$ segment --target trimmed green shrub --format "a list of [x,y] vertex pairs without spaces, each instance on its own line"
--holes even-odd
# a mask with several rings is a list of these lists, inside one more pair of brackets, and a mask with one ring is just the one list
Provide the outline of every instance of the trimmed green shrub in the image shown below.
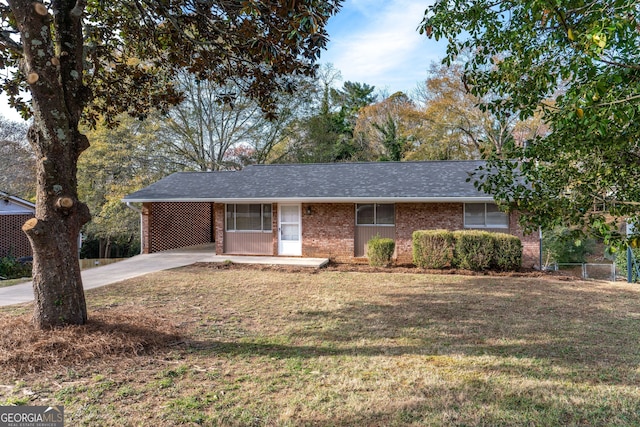
[[522,262],[522,243],[518,237],[503,233],[494,233],[478,230],[467,230],[452,232],[445,230],[417,230],[412,234],[413,254],[413,261],[416,266],[423,268],[441,269],[448,267],[453,267],[478,271],[490,269],[497,269],[505,271],[520,269]]
[[458,231],[453,233],[456,241],[455,252],[455,263],[459,268],[477,271],[487,270],[494,264],[496,243],[493,234],[488,232],[472,230]]
[[388,266],[391,262],[392,257],[395,250],[395,243],[393,239],[387,238],[383,238],[377,235],[368,240],[367,257],[371,266],[382,267]]
[[494,267],[500,270],[507,271],[518,270],[522,264],[522,244],[520,239],[515,236],[503,233],[494,233],[495,244]]
[[413,261],[416,266],[423,268],[440,269],[453,266],[455,242],[453,233],[447,230],[417,230],[412,235]]

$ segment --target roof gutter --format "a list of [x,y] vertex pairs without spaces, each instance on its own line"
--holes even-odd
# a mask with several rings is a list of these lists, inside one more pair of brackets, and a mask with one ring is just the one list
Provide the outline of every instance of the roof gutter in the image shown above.
[[476,197],[338,197],[323,197],[307,198],[303,197],[263,198],[175,198],[153,199],[146,198],[134,199],[122,199],[126,204],[134,202],[139,203],[180,202],[232,203],[338,203],[474,203],[493,202],[496,200],[491,196],[478,196]]

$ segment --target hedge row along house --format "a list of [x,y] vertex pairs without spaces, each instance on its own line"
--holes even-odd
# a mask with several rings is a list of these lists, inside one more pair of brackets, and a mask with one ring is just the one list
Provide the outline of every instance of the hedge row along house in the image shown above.
[[0,191],[0,257],[13,256],[17,258],[32,256],[32,251],[29,240],[26,235],[22,230],[22,225],[28,220],[35,216],[35,205],[29,201],[10,195],[7,193]]
[[399,162],[251,165],[240,171],[175,173],[122,199],[128,203],[141,203],[142,251],[148,253],[193,245],[215,242],[216,254],[320,257],[342,262],[357,262],[365,259],[367,240],[377,235],[394,239],[396,245],[395,260],[399,263],[412,263],[412,232],[424,229],[478,229],[512,234],[521,238],[523,245],[523,267],[535,267],[539,262],[540,243],[538,234],[524,235],[519,225],[517,212],[507,214],[499,211],[492,196],[479,192],[469,180],[469,174],[485,163],[481,161],[428,161],[424,162]]

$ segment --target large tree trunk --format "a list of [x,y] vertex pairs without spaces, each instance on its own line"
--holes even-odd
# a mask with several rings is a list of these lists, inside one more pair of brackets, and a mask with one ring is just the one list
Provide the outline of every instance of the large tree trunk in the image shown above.
[[23,72],[31,89],[34,120],[27,136],[37,159],[37,194],[35,218],[28,221],[23,228],[30,240],[34,252],[33,283],[35,298],[34,324],[43,329],[69,324],[82,324],[86,322],[87,315],[78,257],[78,236],[81,228],[90,218],[88,207],[79,201],[77,194],[76,168],[78,156],[89,146],[87,138],[78,131],[80,116],[89,96],[82,83],[83,69],[83,56],[81,16],[85,0],[56,0],[52,2],[52,16],[43,4],[29,0],[8,0],[20,28],[24,53]]
[[[69,324],[84,324],[87,319],[86,307],[80,272],[78,248],[78,238],[81,227],[90,217],[88,208],[77,199],[76,162],[72,150],[53,150],[46,156],[38,154],[37,165],[37,190],[36,217],[28,221],[23,228],[31,242],[34,254],[33,273],[33,284],[35,300],[34,323],[41,328],[47,328]],[[35,122],[29,133],[29,138],[32,145],[39,146],[38,122]]]
[[[62,185],[64,173],[53,175],[47,174],[64,168],[65,161],[52,161],[55,165],[47,169],[50,160],[38,160],[38,181],[36,217],[28,221],[23,227],[32,244],[34,256],[33,271],[33,284],[35,300],[34,323],[41,328],[48,328],[68,324],[83,324],[88,320],[78,257],[78,238],[81,226],[90,218],[88,208],[77,200],[77,194],[75,190],[75,182]],[[45,190],[54,187],[60,190],[58,194]]]

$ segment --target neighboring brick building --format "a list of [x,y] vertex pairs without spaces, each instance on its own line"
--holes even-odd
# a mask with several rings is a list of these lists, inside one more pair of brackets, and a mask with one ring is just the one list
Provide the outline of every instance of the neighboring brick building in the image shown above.
[[432,229],[480,229],[516,234],[523,242],[523,265],[531,268],[539,263],[540,244],[538,234],[524,236],[518,224],[518,213],[505,214],[498,210],[491,196],[481,193],[466,179],[483,161],[436,161],[432,162],[398,162],[268,165],[255,165],[238,172],[198,172],[174,174],[124,198],[124,202],[142,202],[143,252],[147,253],[216,241],[216,254],[324,257],[343,262],[364,260],[366,243],[374,235],[393,238],[396,242],[396,260],[403,263],[412,261],[412,234],[415,230]]
[[32,255],[31,247],[26,235],[22,230],[22,225],[28,220],[34,217],[35,213],[35,204],[0,191],[0,257],[11,255],[18,258]]

